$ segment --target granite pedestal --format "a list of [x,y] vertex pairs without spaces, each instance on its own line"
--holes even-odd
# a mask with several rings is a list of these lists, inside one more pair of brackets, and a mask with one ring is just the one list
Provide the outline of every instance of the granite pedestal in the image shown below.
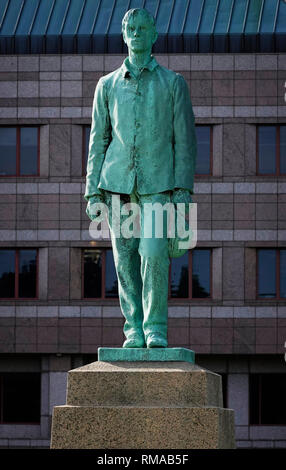
[[222,408],[222,397],[221,376],[194,364],[194,353],[183,348],[145,349],[137,349],[135,356],[137,361],[130,360],[130,349],[127,353],[124,361],[124,353],[111,348],[99,348],[99,358],[107,358],[73,370],[68,373],[67,399],[66,405],[54,407],[52,425],[51,448],[67,449],[194,449],[235,448],[234,429],[234,411]]

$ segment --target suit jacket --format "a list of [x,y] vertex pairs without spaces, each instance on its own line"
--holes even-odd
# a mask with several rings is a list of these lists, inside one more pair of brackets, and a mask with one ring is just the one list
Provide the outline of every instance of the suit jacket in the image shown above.
[[121,67],[109,74],[100,78],[94,93],[86,182],[85,200],[101,192],[101,188],[118,193],[131,194],[136,177],[137,190],[139,194],[148,194],[183,188],[192,192],[196,160],[196,142],[194,118],[188,87],[183,76],[159,65],[153,55],[137,79],[132,75],[128,56],[124,61]]

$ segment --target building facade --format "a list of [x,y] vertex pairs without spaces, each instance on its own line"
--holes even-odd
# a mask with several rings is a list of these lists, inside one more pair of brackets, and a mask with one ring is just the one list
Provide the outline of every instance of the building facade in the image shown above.
[[[0,447],[49,447],[52,407],[65,403],[67,371],[96,360],[99,346],[120,347],[123,342],[123,320],[119,306],[110,239],[91,239],[84,198],[85,170],[94,89],[99,78],[120,66],[126,55],[121,53],[83,54],[32,54],[8,53],[0,55]],[[223,376],[224,405],[235,410],[237,448],[286,447],[286,375],[284,358],[286,337],[286,104],[284,100],[286,76],[286,56],[285,52],[169,53],[154,53],[158,63],[183,75],[189,86],[196,122],[199,152],[193,199],[198,205],[198,244],[192,252],[173,261],[170,270],[169,327],[169,346],[190,348],[196,352],[196,363]]]

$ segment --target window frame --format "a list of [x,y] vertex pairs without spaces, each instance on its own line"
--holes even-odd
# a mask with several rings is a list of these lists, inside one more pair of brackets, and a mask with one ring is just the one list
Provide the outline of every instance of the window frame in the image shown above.
[[[0,297],[0,302],[3,301],[21,300],[22,301],[26,300],[28,301],[35,300],[39,300],[39,249],[34,247],[19,248],[9,247],[0,247],[0,251],[9,250],[9,251],[14,250],[15,252],[15,282],[14,286],[15,290],[15,297]],[[19,251],[36,250],[36,297],[19,297]]]
[[[40,125],[31,125],[25,124],[27,125],[1,125],[1,128],[16,128],[16,173],[12,175],[1,175],[0,173],[0,178],[23,178],[27,177],[28,178],[41,176],[40,175]],[[20,172],[20,135],[21,129],[26,127],[33,127],[37,129],[37,173],[33,174],[29,174],[21,175]]]
[[[107,249],[112,251],[112,247],[86,247],[82,249],[81,258],[81,274],[82,272],[81,280],[82,278],[81,287],[81,299],[85,301],[109,301],[114,302],[119,300],[119,297],[105,297],[105,283],[106,261],[106,253]],[[95,250],[97,249],[101,251],[101,261],[102,265],[101,278],[101,297],[84,297],[84,252],[87,250]],[[104,253],[103,257],[102,253]]]
[[188,272],[189,276],[188,283],[188,291],[189,297],[171,297],[171,275],[172,259],[169,267],[168,290],[168,301],[175,303],[175,302],[180,301],[180,302],[193,300],[197,301],[201,301],[212,300],[213,296],[212,280],[213,263],[213,259],[212,255],[213,253],[212,248],[208,247],[197,247],[197,249],[202,250],[208,250],[210,253],[210,277],[209,275],[210,283],[210,295],[207,297],[192,297],[192,280],[193,282],[192,273],[192,256],[193,250],[188,250]]
[[[263,301],[276,301],[278,300],[285,301],[286,297],[280,297],[280,251],[286,248],[282,247],[277,248],[273,247],[268,247],[264,248],[258,247],[256,250],[256,300]],[[275,250],[276,252],[276,270],[275,268],[276,276],[276,296],[274,297],[267,297],[269,298],[259,296],[258,287],[259,289],[259,261],[258,250]]]
[[[270,176],[274,177],[281,176],[286,176],[286,172],[281,174],[280,169],[280,127],[286,124],[281,123],[283,124],[257,124],[256,127],[256,176],[267,176],[265,177]],[[275,154],[276,172],[274,173],[260,173],[259,170],[259,127],[263,127],[275,127],[276,131],[275,148]]]

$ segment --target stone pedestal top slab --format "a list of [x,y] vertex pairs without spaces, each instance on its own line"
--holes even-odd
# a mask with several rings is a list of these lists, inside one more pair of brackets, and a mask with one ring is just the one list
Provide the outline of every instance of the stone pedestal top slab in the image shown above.
[[166,362],[156,361],[147,362],[143,361],[117,361],[111,362],[98,361],[72,370],[68,372],[67,405],[78,406],[127,406],[131,405],[146,406],[222,406],[222,396],[221,379],[219,375],[188,362],[170,361]]

